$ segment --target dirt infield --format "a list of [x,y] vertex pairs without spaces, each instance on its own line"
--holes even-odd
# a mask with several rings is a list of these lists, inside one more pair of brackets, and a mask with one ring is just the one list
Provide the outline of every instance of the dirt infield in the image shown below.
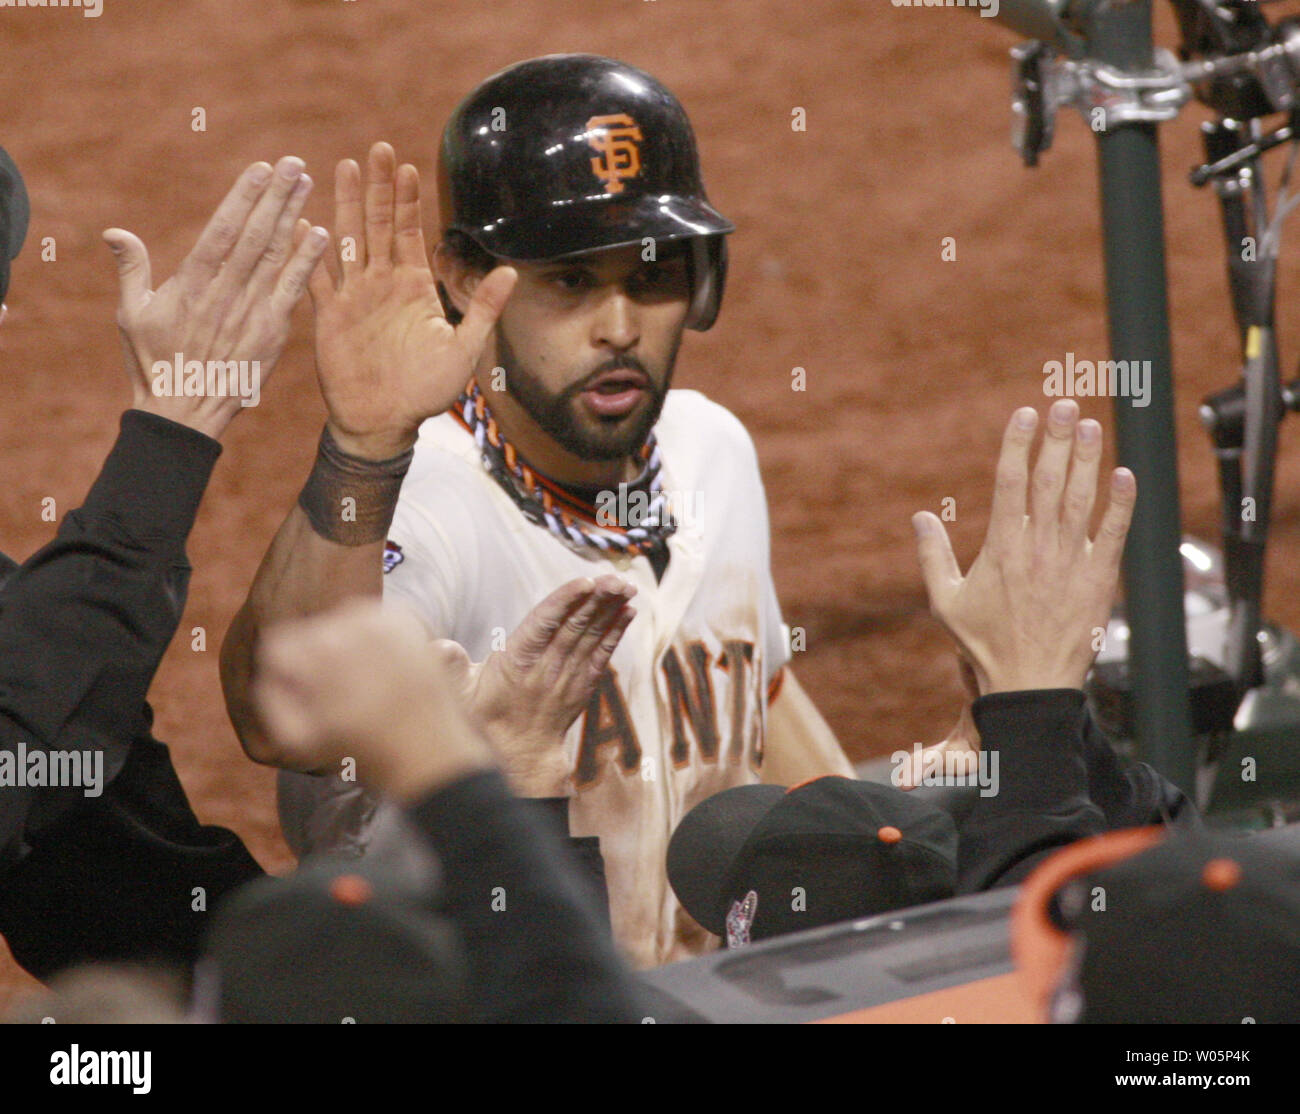
[[[112,441],[127,395],[112,317],[116,279],[99,231],[115,223],[138,232],[151,247],[157,281],[171,273],[236,173],[251,160],[298,153],[319,184],[308,215],[327,225],[332,163],[386,137],[432,181],[436,136],[452,104],[486,74],[524,57],[558,50],[616,55],[655,73],[680,95],[695,124],[712,201],[737,223],[726,302],[716,329],[685,341],[677,377],[735,410],[755,437],[771,504],[775,569],[787,622],[808,632],[796,671],[855,759],[940,737],[955,716],[961,690],[943,637],[929,618],[914,555],[909,513],[955,499],[958,556],[973,556],[983,529],[996,442],[1012,407],[1041,402],[1044,360],[1106,356],[1093,138],[1076,115],[1061,118],[1057,143],[1038,170],[1024,170],[1008,143],[1008,32],[963,9],[896,8],[883,0],[106,0],[99,19],[75,9],[0,8],[0,140],[25,172],[34,205],[29,245],[14,267],[9,316],[0,333],[0,548],[21,560],[51,536],[41,500],[52,496],[61,515],[79,503]],[[245,760],[226,718],[218,686],[216,650],[266,545],[305,477],[322,417],[304,308],[295,337],[259,406],[233,426],[189,549],[196,568],[186,616],[152,691],[158,726],[201,818],[235,828],[269,870],[291,865],[275,823],[272,773]],[[1162,132],[1184,513],[1187,530],[1214,537],[1216,473],[1195,413],[1200,398],[1237,374],[1214,198],[1185,184],[1204,110],[1194,107]],[[1300,488],[1292,437],[1284,432],[1268,609],[1273,618],[1300,627]],[[1299,349],[1295,258],[1283,264],[1281,345],[1287,370]],[[29,979],[0,959],[0,1004]],[[807,391],[791,391],[793,368],[805,368]],[[1159,40],[1172,45],[1171,21],[1161,9]],[[955,238],[956,261],[941,259],[942,237]],[[1106,402],[1084,405],[1112,429]],[[806,131],[791,127],[795,108],[806,110]],[[207,130],[193,131],[194,109],[204,110]]]

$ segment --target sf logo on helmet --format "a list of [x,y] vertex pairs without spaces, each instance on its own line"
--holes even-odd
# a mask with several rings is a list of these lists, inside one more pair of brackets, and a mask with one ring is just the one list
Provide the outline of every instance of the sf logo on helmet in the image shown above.
[[600,156],[591,160],[592,171],[603,183],[607,193],[616,194],[623,191],[623,180],[638,177],[641,167],[637,143],[642,140],[642,133],[635,120],[624,113],[592,117],[587,123],[588,143]]

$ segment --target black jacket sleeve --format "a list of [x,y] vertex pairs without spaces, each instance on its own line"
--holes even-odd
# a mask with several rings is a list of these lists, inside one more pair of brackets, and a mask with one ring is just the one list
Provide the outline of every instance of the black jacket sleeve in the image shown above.
[[411,809],[412,818],[433,847],[443,865],[444,909],[455,920],[466,941],[477,1002],[476,1020],[487,1022],[636,1022],[644,1015],[633,983],[593,907],[592,894],[554,837],[520,802],[511,797],[499,773],[490,771],[470,776],[438,791]]
[[972,711],[981,739],[981,750],[997,763],[997,781],[993,792],[976,800],[959,827],[958,892],[972,892],[1021,881],[1050,853],[1079,839],[1109,830],[1106,816],[1090,797],[1088,769],[1084,751],[1085,696],[1081,690],[1059,689],[990,694],[975,701]]
[[[122,770],[133,738],[148,731],[145,695],[183,611],[190,573],[184,546],[221,445],[214,440],[182,425],[135,409],[123,413],[119,436],[83,506],[67,514],[54,539],[7,578],[0,596],[0,749],[10,753],[10,770],[17,770],[19,755],[41,749],[83,751],[101,771],[101,788]],[[28,851],[30,838],[84,798],[82,788],[38,788],[0,783],[0,872]]]
[[1089,712],[1085,712],[1082,729],[1083,749],[1088,775],[1089,793],[1093,801],[1104,812],[1109,830],[1163,823],[1199,824],[1200,820],[1195,807],[1180,789],[1168,781],[1146,762],[1126,763],[1115,751],[1110,741]]

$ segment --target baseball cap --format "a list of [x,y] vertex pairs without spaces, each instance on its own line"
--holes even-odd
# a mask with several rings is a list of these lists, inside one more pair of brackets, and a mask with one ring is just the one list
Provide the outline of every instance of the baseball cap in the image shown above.
[[9,281],[10,261],[18,255],[26,236],[30,214],[29,199],[21,176],[16,165],[4,149],[0,147],[0,302],[4,299],[8,289]]
[[689,914],[732,947],[757,940],[952,897],[956,887],[957,832],[951,816],[938,807],[891,786],[830,775],[790,788],[758,784],[731,788],[704,800],[681,820],[668,846],[667,867],[670,883]]
[[1083,841],[1046,860],[1025,883],[1012,916],[1013,953],[1046,1019],[1059,1022],[1224,1023],[1300,1022],[1300,854],[1250,835],[1194,830],[1166,837],[1160,828],[1126,830]]
[[422,1023],[464,1020],[468,1016],[467,963],[459,935],[437,912],[431,887],[415,887],[409,874],[380,861],[333,855],[305,864],[287,878],[262,878],[240,889],[219,910],[195,976],[195,1011],[227,1023]]

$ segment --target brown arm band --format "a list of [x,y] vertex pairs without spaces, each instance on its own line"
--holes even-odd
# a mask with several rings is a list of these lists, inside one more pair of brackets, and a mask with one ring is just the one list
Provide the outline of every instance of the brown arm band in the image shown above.
[[347,546],[361,546],[385,539],[397,502],[402,482],[413,457],[413,449],[386,460],[372,461],[351,456],[340,449],[326,426],[322,433],[314,466],[299,497],[298,504],[307,516],[314,531],[328,541]]

